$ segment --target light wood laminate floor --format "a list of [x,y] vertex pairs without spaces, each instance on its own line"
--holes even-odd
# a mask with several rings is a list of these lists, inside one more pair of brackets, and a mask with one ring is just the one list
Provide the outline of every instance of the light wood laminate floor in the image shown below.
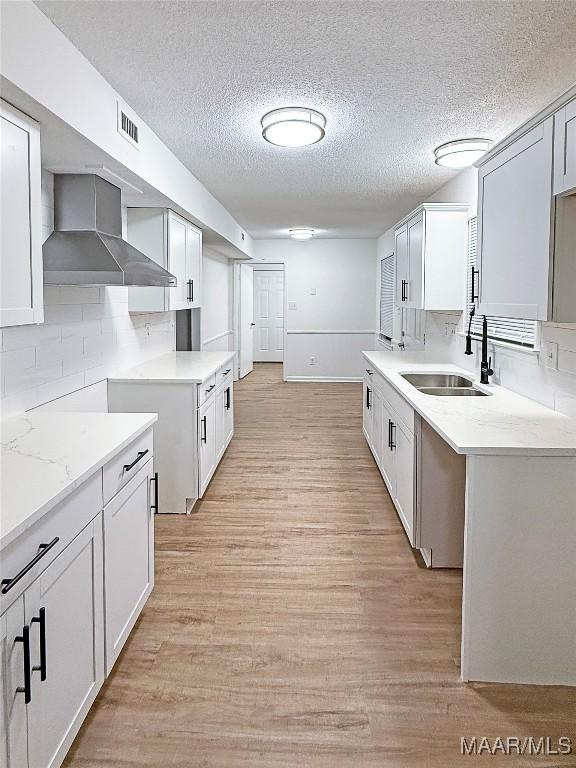
[[156,517],[156,587],[130,639],[68,755],[66,766],[81,768],[142,766],[192,768],[414,768],[462,766],[576,766],[576,757],[461,757],[460,737],[571,736],[576,743],[576,689],[499,685],[463,685],[459,680],[461,572],[425,570],[410,548],[361,431],[361,385],[282,383],[280,364],[257,364],[253,373],[236,385],[236,434],[204,498],[191,516]]

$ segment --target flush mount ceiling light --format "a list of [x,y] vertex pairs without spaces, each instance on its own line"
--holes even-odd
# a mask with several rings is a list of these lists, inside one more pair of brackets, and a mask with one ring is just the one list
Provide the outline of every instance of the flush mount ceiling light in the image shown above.
[[292,239],[299,240],[308,240],[312,238],[315,233],[315,230],[311,228],[294,228],[289,230],[289,234]]
[[313,144],[322,140],[325,134],[326,119],[324,115],[313,109],[297,107],[288,107],[274,110],[264,115],[261,120],[263,138],[270,143],[278,146],[291,147],[299,147]]
[[479,138],[465,139],[448,142],[434,149],[435,163],[439,165],[457,169],[461,169],[470,166],[491,148],[493,142],[491,140]]

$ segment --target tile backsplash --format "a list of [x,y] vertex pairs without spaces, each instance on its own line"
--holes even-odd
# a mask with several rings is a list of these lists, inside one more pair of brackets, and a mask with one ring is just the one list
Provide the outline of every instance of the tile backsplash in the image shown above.
[[[106,405],[101,393],[105,385],[95,386],[113,372],[175,349],[175,317],[173,312],[134,315],[128,314],[128,289],[124,287],[46,286],[44,290],[45,320],[44,324],[9,327],[0,330],[1,407],[3,416],[37,407],[58,399],[54,407],[68,408],[68,396],[89,387],[82,401],[86,410],[96,403]],[[47,239],[53,228],[53,175],[43,171],[42,190],[43,238]]]

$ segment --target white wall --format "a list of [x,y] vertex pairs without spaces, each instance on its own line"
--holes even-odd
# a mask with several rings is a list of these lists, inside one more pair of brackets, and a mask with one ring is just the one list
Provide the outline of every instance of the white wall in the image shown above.
[[225,257],[205,246],[203,250],[202,297],[202,319],[201,323],[202,343],[202,349],[210,351],[233,350],[233,264]]
[[376,318],[374,299],[374,265],[377,241],[370,239],[314,239],[304,242],[289,240],[268,240],[254,241],[254,256],[259,261],[284,263],[287,308],[284,369],[285,377],[290,380],[355,380],[361,378],[362,364],[361,350],[373,347]]
[[[49,407],[61,410],[107,410],[106,379],[110,373],[175,349],[175,320],[173,312],[142,315],[128,315],[128,289],[124,287],[102,287],[48,286],[44,288],[45,324],[4,328],[0,330],[1,416],[53,403]],[[53,230],[53,176],[44,171],[42,181],[43,235],[44,241]]]
[[[489,351],[493,358],[494,380],[511,389],[568,415],[576,417],[576,325],[544,323],[541,329],[541,353],[529,352],[492,344]],[[479,344],[474,342],[475,355],[464,356],[464,337],[457,332],[462,329],[462,314],[436,313],[426,312],[426,349],[439,359],[453,362],[479,375]],[[471,167],[459,174],[429,197],[425,202],[467,202],[470,206],[470,216],[477,215],[477,170]],[[548,341],[558,342],[558,370],[552,370],[546,367],[545,349]],[[379,239],[379,249],[387,249],[394,230],[389,230]]]

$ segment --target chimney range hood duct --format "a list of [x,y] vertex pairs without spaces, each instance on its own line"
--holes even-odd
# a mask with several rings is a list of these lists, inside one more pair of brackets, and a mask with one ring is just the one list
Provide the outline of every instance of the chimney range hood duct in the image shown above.
[[48,285],[109,285],[173,287],[178,283],[175,277],[137,249],[122,239],[121,210],[121,189],[94,174],[62,174],[54,176],[55,229],[43,246],[44,283]]

